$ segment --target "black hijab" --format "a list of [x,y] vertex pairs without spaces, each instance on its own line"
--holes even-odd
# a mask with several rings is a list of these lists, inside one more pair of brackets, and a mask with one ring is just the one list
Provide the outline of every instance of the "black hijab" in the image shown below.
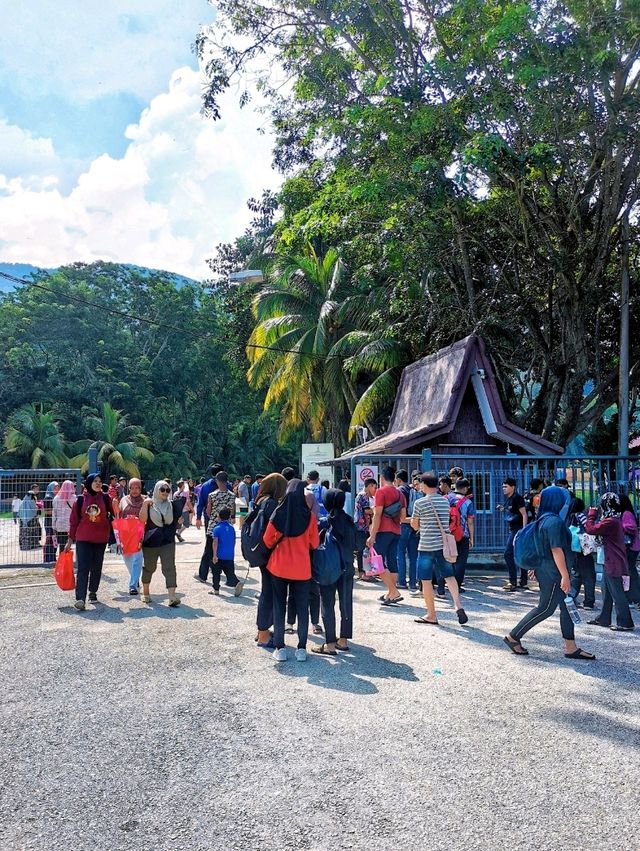
[[278,506],[271,517],[271,521],[275,528],[285,537],[299,537],[307,530],[311,514],[305,498],[305,484],[299,479],[292,479],[288,484],[284,499]]
[[323,499],[323,503],[329,514],[329,524],[336,540],[339,545],[352,553],[355,548],[355,527],[352,519],[344,510],[346,496],[344,491],[339,489],[330,489],[325,492]]

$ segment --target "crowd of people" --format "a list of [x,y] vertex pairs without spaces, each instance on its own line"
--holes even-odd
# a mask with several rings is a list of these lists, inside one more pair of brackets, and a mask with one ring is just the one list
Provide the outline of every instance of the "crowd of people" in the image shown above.
[[[37,484],[12,506],[21,546],[43,545],[45,564],[75,546],[77,571],[75,608],[85,610],[87,599],[96,604],[106,547],[121,552],[129,577],[129,593],[149,605],[151,579],[159,564],[164,578],[170,608],[181,604],[177,595],[176,544],[193,521],[206,535],[196,580],[211,585],[210,595],[220,596],[222,576],[235,597],[243,593],[244,581],[236,574],[236,518],[251,544],[250,566],[260,569],[261,583],[256,622],[258,647],[272,651],[276,662],[287,660],[286,635],[297,632],[296,660],[306,660],[309,627],[325,640],[311,649],[316,654],[333,656],[348,651],[353,632],[353,581],[380,582],[385,591],[378,599],[382,607],[400,607],[405,592],[423,600],[425,613],[414,619],[417,625],[438,625],[435,598],[450,600],[460,625],[470,621],[462,602],[468,558],[476,536],[476,512],[470,480],[458,466],[445,475],[383,468],[379,480],[367,478],[352,503],[352,484],[345,478],[334,489],[313,470],[303,481],[291,466],[277,472],[233,481],[218,463],[197,484],[191,479],[157,481],[149,496],[139,478],[111,478],[104,484],[99,474],[88,475],[79,496],[72,481],[50,482],[41,501]],[[503,639],[514,655],[529,655],[521,640],[528,631],[560,609],[560,624],[566,657],[589,660],[596,656],[575,644],[575,608],[595,610],[597,577],[602,572],[602,610],[587,623],[620,632],[634,630],[631,608],[640,605],[640,585],[637,568],[640,535],[632,502],[625,494],[605,493],[597,506],[589,508],[571,493],[566,479],[550,484],[534,478],[527,493],[521,496],[512,477],[503,481],[504,502],[497,507],[505,516],[507,540],[504,555],[509,577],[504,591],[528,590],[530,578],[538,580],[540,600]],[[518,563],[519,535],[533,522],[538,557],[533,572]],[[137,529],[133,544],[123,545],[123,529]]]

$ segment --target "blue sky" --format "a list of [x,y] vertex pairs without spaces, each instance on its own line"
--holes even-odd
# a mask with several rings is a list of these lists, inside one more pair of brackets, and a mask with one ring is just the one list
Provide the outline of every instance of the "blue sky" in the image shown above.
[[114,0],[109,4],[92,0],[18,0],[0,5],[0,261],[52,266],[76,260],[104,259],[152,266],[195,276],[206,275],[205,259],[213,255],[216,243],[238,237],[249,220],[246,198],[278,185],[279,178],[270,168],[271,135],[258,132],[266,120],[251,107],[239,110],[234,92],[224,98],[222,121],[214,124],[199,117],[202,78],[191,48],[200,25],[212,23],[216,11],[204,0]]

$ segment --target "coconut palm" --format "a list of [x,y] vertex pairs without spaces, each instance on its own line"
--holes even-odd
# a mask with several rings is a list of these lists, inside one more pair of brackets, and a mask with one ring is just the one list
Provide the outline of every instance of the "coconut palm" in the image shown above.
[[65,441],[59,427],[59,422],[54,413],[50,411],[45,412],[42,404],[38,406],[30,403],[17,410],[10,418],[5,436],[5,446],[8,454],[27,459],[32,469],[43,467],[54,468],[68,466],[69,461],[65,453]]
[[150,462],[154,460],[154,454],[145,447],[149,440],[138,426],[129,424],[128,417],[105,401],[102,407],[102,414],[90,413],[85,419],[85,426],[95,439],[80,441],[75,445],[75,449],[82,449],[81,453],[70,460],[82,466],[83,471],[88,468],[88,449],[93,448],[98,449],[98,460],[102,467],[103,474],[106,478],[113,470],[118,470],[130,476],[140,476],[138,461],[142,460]]

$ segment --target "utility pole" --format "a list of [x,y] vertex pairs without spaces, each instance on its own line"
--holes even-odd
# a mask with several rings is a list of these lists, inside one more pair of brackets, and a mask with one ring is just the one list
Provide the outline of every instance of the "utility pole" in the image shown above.
[[[630,247],[629,224],[629,212],[627,211],[622,220],[622,268],[621,283],[619,381],[618,410],[618,454],[621,458],[627,458],[629,451],[629,393],[630,379],[629,334],[630,312],[629,302],[630,294],[629,265]],[[619,460],[618,485],[628,487],[628,478],[627,461]]]

